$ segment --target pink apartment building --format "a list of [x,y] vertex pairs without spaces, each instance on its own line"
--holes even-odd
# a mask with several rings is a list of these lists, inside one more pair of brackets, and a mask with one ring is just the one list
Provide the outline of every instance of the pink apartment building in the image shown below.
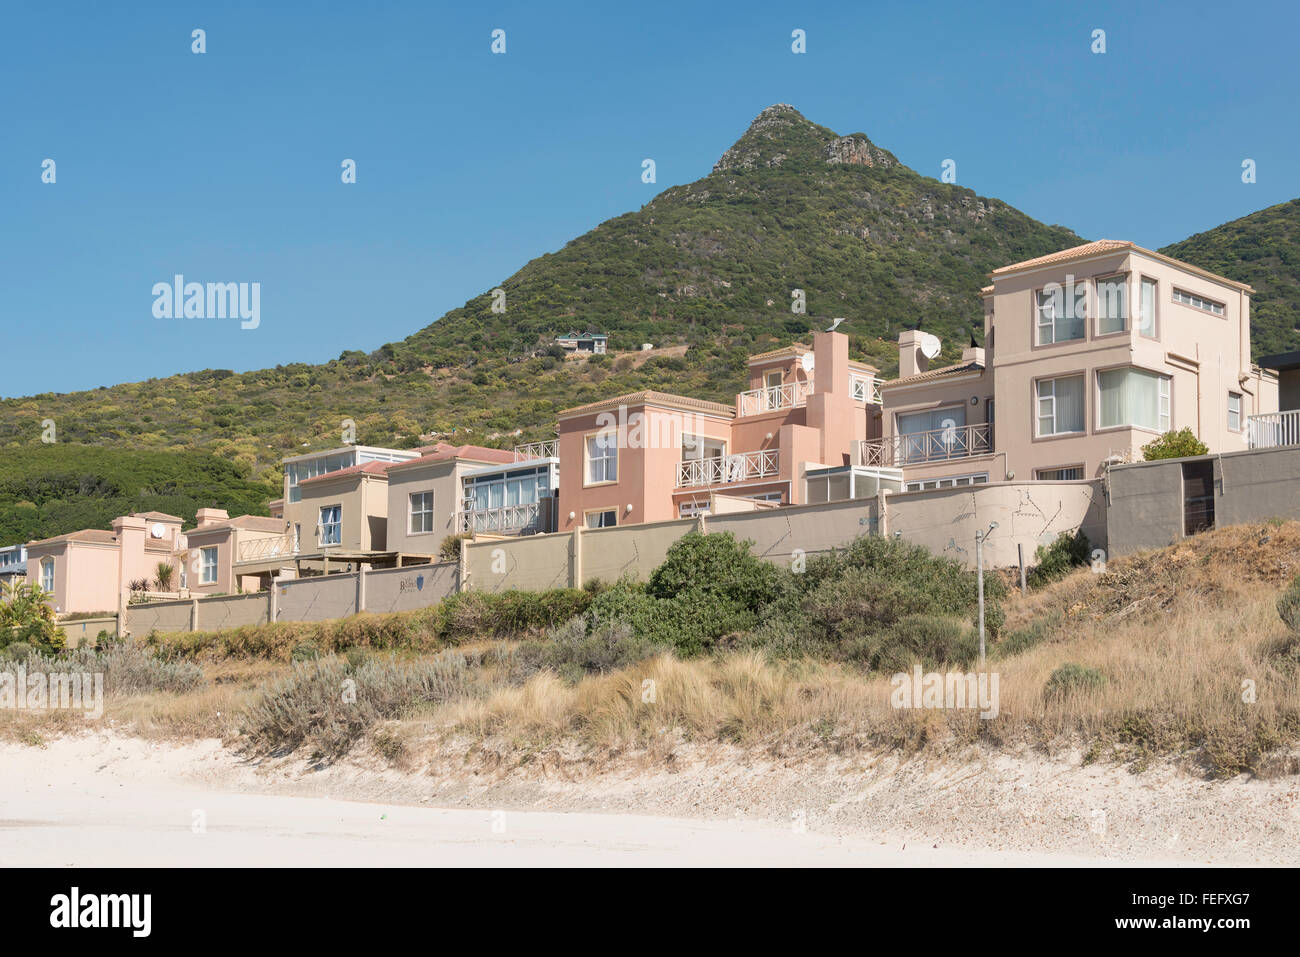
[[841,472],[862,497],[899,475],[896,471],[853,466],[854,447],[876,435],[875,403],[879,403],[877,369],[848,359],[848,339],[842,333],[817,333],[812,348],[797,345],[754,356],[748,361],[749,389],[737,395],[733,406],[647,390],[570,409],[560,414],[558,448],[561,463],[558,530],[658,521],[724,510],[804,503],[819,477]]
[[900,377],[882,385],[882,435],[858,444],[855,463],[903,469],[907,489],[1007,481],[1092,479],[1111,463],[1141,460],[1141,447],[1165,432],[1189,427],[1214,453],[1247,449],[1249,417],[1278,410],[1278,376],[1250,362],[1249,287],[1124,241],[1102,240],[994,270],[991,285],[983,289],[985,348],[967,347],[959,364],[930,369],[926,355],[936,352],[934,338],[913,330],[899,335]]

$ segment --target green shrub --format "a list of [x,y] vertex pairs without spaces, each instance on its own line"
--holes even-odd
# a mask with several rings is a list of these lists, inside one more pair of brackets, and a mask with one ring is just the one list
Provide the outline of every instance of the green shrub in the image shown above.
[[122,642],[113,644],[104,650],[80,649],[55,655],[31,654],[24,663],[29,673],[76,672],[104,675],[104,690],[106,694],[132,694],[158,692],[185,693],[202,686],[205,680],[201,668],[193,663],[161,660],[146,647],[134,643]]
[[446,651],[432,660],[402,663],[370,660],[349,674],[344,662],[331,658],[298,662],[289,676],[263,686],[244,714],[244,728],[254,752],[292,751],[305,743],[312,745],[319,756],[328,760],[342,756],[377,722],[399,718],[418,707],[444,702],[464,692],[468,685],[468,668],[464,656]]
[[1051,699],[1060,699],[1071,693],[1082,693],[1100,689],[1105,683],[1105,676],[1097,669],[1089,668],[1073,663],[1065,663],[1053,671],[1044,687],[1044,697]]
[[1063,620],[1058,612],[1035,620],[1023,628],[1004,634],[991,650],[994,657],[1003,658],[1019,654],[1049,639]]
[[1209,453],[1208,446],[1197,438],[1189,426],[1180,430],[1167,432],[1142,447],[1143,456],[1146,461],[1204,455]]
[[15,642],[24,643],[41,652],[53,653],[64,647],[67,639],[64,630],[58,626],[51,596],[39,587],[21,580],[3,585],[3,593],[0,597],[0,648]]
[[467,539],[472,540],[472,535],[447,535],[439,545],[438,559],[443,562],[459,561],[461,553],[461,542]]
[[308,661],[320,658],[321,654],[319,646],[311,640],[306,640],[295,645],[291,652],[290,660],[294,662]]
[[32,646],[25,642],[13,642],[0,649],[0,655],[13,661],[18,662],[25,662],[34,652]]
[[632,625],[622,620],[591,622],[588,617],[577,617],[549,631],[544,641],[528,642],[515,649],[513,677],[519,681],[544,668],[553,670],[565,680],[574,683],[589,674],[612,672],[673,650],[670,644],[656,642],[637,635]]
[[966,620],[949,616],[920,614],[903,617],[885,634],[878,647],[872,666],[875,670],[892,673],[909,670],[914,663],[920,663],[927,670],[933,670],[943,665],[965,666],[976,660],[978,655],[978,633]]
[[354,671],[362,666],[368,661],[370,656],[366,649],[357,647],[347,649],[345,653],[344,657],[349,669]]
[[1300,576],[1297,576],[1279,598],[1277,602],[1277,609],[1280,617],[1293,632],[1300,634]]
[[1063,532],[1048,547],[1040,546],[1036,549],[1036,565],[1028,572],[1027,579],[1029,586],[1037,588],[1063,577],[1074,568],[1089,564],[1090,543],[1086,534],[1080,530],[1075,533]]

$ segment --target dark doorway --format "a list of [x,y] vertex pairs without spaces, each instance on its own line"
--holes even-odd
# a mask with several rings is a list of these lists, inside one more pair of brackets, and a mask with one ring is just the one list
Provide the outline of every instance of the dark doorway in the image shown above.
[[1189,462],[1182,463],[1184,527],[1184,534],[1189,536],[1214,527],[1214,489],[1213,460]]

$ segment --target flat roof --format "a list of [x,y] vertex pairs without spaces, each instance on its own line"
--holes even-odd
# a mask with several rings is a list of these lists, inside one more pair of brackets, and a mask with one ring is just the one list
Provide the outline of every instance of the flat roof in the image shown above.
[[1300,351],[1281,353],[1262,356],[1255,360],[1255,364],[1263,368],[1281,371],[1300,368]]
[[465,477],[501,473],[524,468],[534,468],[546,465],[558,465],[560,460],[556,457],[542,457],[529,459],[511,463],[503,463],[471,469],[461,473]]

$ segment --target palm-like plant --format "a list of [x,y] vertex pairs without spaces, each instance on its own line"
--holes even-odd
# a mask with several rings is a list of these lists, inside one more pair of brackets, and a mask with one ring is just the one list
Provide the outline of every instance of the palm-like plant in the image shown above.
[[160,561],[156,567],[156,581],[159,591],[164,592],[170,592],[175,570],[174,565],[166,561]]
[[0,603],[0,647],[16,642],[24,642],[41,651],[53,652],[65,647],[65,634],[56,622],[56,615],[52,605],[52,596],[38,586],[21,579],[15,582],[3,584],[4,601]]

